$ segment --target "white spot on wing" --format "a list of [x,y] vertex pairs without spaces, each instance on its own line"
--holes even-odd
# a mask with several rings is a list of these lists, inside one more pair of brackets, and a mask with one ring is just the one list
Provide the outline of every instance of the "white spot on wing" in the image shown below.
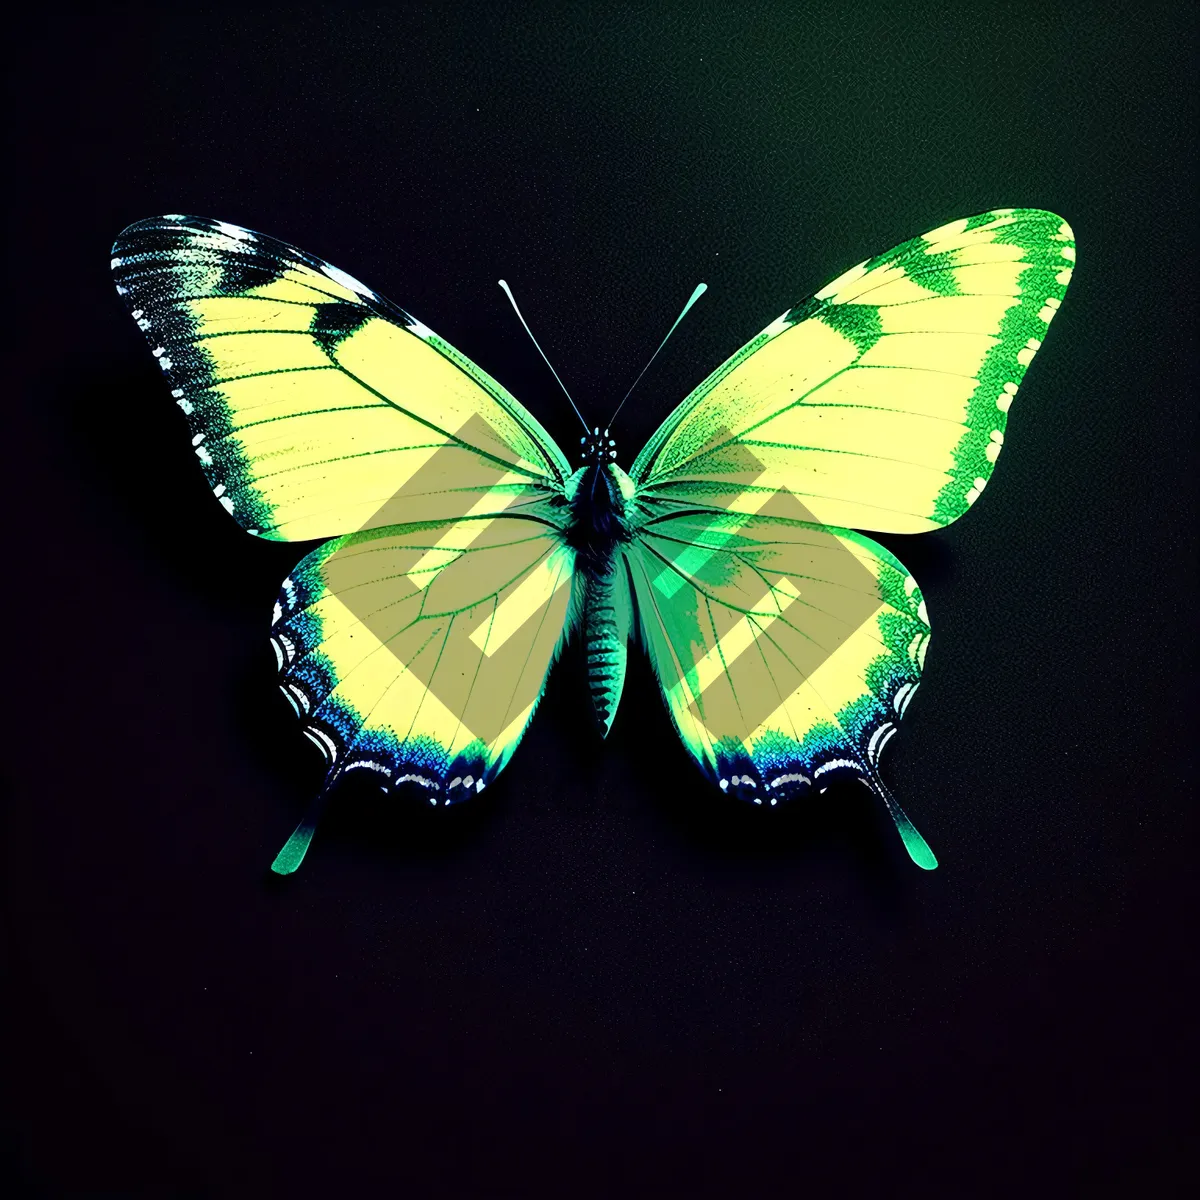
[[340,269],[329,264],[323,264],[322,271],[331,279],[345,287],[363,296],[374,298],[375,294],[361,282]]
[[761,332],[769,337],[773,337],[785,331],[792,326],[793,322],[787,320],[790,310],[788,310],[776,319]]
[[[397,778],[396,783],[414,782],[437,791],[438,785],[436,781],[418,774],[410,773]],[[431,802],[436,804],[436,798],[431,798]]]
[[249,231],[235,225],[221,221],[215,221],[216,228],[230,238],[241,241],[254,241],[253,235]]
[[892,722],[887,722],[875,729],[868,746],[868,755],[873,761],[878,762],[879,756],[884,746],[890,738],[896,731],[896,727]]
[[1042,344],[1040,340],[1035,338],[1030,338],[1025,346],[1017,353],[1017,360],[1022,366],[1027,367],[1032,361],[1036,353],[1041,347]]
[[347,771],[357,769],[369,769],[390,778],[391,774],[391,770],[383,765],[371,760],[356,760],[343,769]]
[[798,782],[806,784],[811,784],[811,780],[806,776],[800,773],[792,773],[778,776],[771,780],[767,786],[775,788],[787,783],[794,782]]
[[410,332],[423,339],[427,339],[435,334],[432,330],[419,321],[414,319],[407,327]]
[[837,768],[845,768],[860,769],[858,763],[849,760],[841,759],[834,759],[817,768],[814,772],[814,778]]
[[322,730],[305,728],[303,733],[321,749],[330,762],[334,761],[336,757],[336,748],[329,737]]

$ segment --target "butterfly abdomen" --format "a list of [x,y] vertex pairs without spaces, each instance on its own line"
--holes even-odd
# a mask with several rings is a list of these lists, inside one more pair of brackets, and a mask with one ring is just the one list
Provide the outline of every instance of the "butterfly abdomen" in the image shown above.
[[587,580],[585,624],[585,650],[588,687],[594,715],[603,736],[607,736],[618,707],[625,677],[632,612],[629,588],[622,561],[617,561],[604,574],[591,574]]
[[587,681],[594,715],[602,736],[607,736],[619,703],[625,676],[628,640],[632,624],[632,602],[621,547],[630,537],[625,511],[626,476],[612,464],[596,462],[580,470],[568,484],[572,518],[567,534],[568,543],[575,549],[578,570],[585,580],[584,628]]

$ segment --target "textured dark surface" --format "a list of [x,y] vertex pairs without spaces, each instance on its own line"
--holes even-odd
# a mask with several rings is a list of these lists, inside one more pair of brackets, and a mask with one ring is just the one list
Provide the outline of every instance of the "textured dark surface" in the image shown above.
[[[1188,1032],[1194,994],[1187,881],[1195,846],[1194,661],[1194,18],[1191,6],[910,8],[783,4],[710,10],[665,5],[337,14],[61,16],[13,33],[9,269],[20,327],[6,357],[7,805],[4,817],[8,1172],[32,1195],[975,1195],[1172,1194],[1192,1124]],[[260,229],[325,257],[411,311],[512,389],[570,451],[578,427],[494,281],[503,276],[584,413],[602,425],[698,280],[711,288],[626,407],[615,431],[625,466],[674,402],[764,324],[857,261],[955,217],[1012,204],[1049,207],[1071,220],[1080,250],[1072,289],[1016,402],[995,479],[969,516],[940,534],[885,540],[919,578],[935,629],[924,684],[885,760],[885,776],[943,863],[932,875],[914,869],[867,793],[833,790],[802,812],[749,812],[709,791],[675,739],[639,654],[607,744],[592,733],[580,649],[568,653],[522,748],[481,804],[449,813],[381,812],[371,789],[343,793],[300,873],[280,886],[266,868],[321,780],[322,768],[276,691],[266,632],[280,580],[307,547],[256,544],[212,501],[156,367],[111,290],[107,248],[130,221],[163,212],[198,212]]]

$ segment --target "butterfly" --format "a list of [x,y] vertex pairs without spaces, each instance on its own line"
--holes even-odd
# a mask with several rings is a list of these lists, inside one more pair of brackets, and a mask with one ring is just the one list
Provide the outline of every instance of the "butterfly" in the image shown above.
[[118,292],[144,334],[191,431],[193,448],[216,499],[251,536],[280,541],[322,540],[284,580],[270,629],[282,692],[329,768],[321,795],[272,864],[281,875],[299,867],[332,784],[364,770],[386,791],[414,790],[436,807],[479,794],[510,761],[542,696],[550,669],[571,634],[582,636],[592,710],[601,735],[609,733],[622,692],[631,642],[648,654],[676,731],[700,770],[725,794],[768,808],[827,788],[835,778],[857,778],[884,802],[914,863],[931,870],[938,860],[880,779],[880,756],[917,690],[931,632],[918,583],[893,553],[856,530],[911,534],[952,524],[981,496],[1001,450],[1010,404],[1066,292],[1076,258],[1072,229],[1056,214],[1034,209],[999,209],[946,224],[852,268],[780,316],[710,375],[666,419],[625,472],[608,427],[585,426],[575,465],[510,392],[424,324],[339,268],[280,241],[223,221],[171,215],[133,223],[117,238],[111,262]]

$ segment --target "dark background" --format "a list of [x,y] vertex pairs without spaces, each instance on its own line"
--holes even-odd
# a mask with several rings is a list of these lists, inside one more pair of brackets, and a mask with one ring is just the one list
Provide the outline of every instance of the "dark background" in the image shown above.
[[[1195,855],[1194,327],[1196,227],[1193,5],[890,8],[849,4],[692,7],[664,4],[228,14],[193,10],[84,17],[43,7],[9,43],[13,161],[6,249],[19,329],[7,355],[5,672],[8,1173],[33,1195],[917,1195],[1173,1194],[1195,1117],[1188,1066],[1193,977],[1187,873]],[[511,388],[567,447],[574,419],[494,282],[503,275],[585,414],[607,417],[699,279],[711,287],[627,407],[618,430],[623,463],[700,378],[781,311],[864,257],[959,216],[1010,205],[1051,207],[1075,226],[1080,260],[1068,298],[1022,390],[992,487],[968,517],[942,533],[885,540],[917,574],[936,627],[924,685],[890,751],[886,775],[943,866],[919,872],[868,795],[843,788],[784,815],[741,810],[709,792],[676,740],[640,658],[608,744],[590,734],[578,654],[568,653],[516,758],[486,799],[468,812],[383,811],[375,792],[343,790],[299,875],[279,883],[266,868],[321,782],[322,768],[276,690],[266,627],[281,578],[308,547],[254,543],[213,502],[156,369],[110,285],[108,245],[129,221],[173,210],[237,221],[319,253],[405,306]]]

